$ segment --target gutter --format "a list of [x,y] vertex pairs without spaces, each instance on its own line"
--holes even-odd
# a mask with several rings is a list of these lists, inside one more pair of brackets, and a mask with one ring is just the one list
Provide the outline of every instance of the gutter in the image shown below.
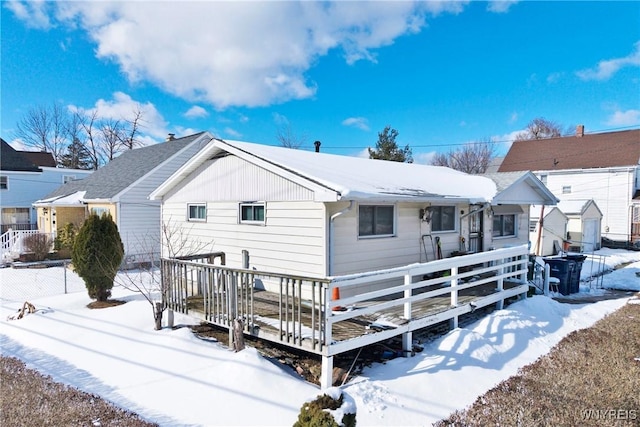
[[350,199],[350,203],[348,207],[338,212],[331,215],[329,225],[329,240],[328,245],[329,249],[328,260],[328,274],[330,277],[333,273],[333,252],[334,230],[334,220],[338,217],[348,212],[352,209],[354,205],[354,201]]

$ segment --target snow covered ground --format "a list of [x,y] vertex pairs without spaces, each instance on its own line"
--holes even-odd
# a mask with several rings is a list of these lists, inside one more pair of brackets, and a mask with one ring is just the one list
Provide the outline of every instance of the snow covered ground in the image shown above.
[[[154,331],[151,305],[141,296],[121,288],[114,288],[113,297],[128,302],[117,307],[90,310],[85,306],[90,302],[80,278],[67,271],[67,295],[60,279],[64,274],[61,267],[45,269],[0,269],[0,350],[3,355],[18,357],[31,367],[59,381],[101,396],[164,426],[292,425],[304,401],[317,395],[319,388],[303,381],[263,358],[252,348],[235,353],[217,344],[198,339],[186,328]],[[411,358],[400,358],[371,367],[342,388],[356,404],[358,424],[367,426],[428,425],[470,404],[481,394],[546,353],[571,331],[587,327],[624,304],[633,296],[589,304],[563,304],[541,295],[513,304],[466,327],[454,330],[439,339],[425,345],[424,351]],[[605,275],[599,284],[608,288],[640,290],[640,252],[602,250],[606,262],[598,267],[609,270],[621,263],[633,263]],[[19,320],[6,320],[22,306],[26,299],[39,309]],[[593,283],[581,286],[581,293],[590,294],[601,292]],[[193,320],[176,314],[176,324],[191,324]],[[583,272],[592,270],[590,258],[583,266]]]

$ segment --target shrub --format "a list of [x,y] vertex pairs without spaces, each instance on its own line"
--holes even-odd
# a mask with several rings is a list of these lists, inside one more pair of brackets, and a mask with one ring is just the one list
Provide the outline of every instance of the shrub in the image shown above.
[[40,233],[36,234],[27,235],[24,239],[24,244],[27,251],[33,253],[35,261],[41,261],[45,259],[51,248],[51,242],[49,236],[45,234]]
[[66,223],[64,227],[58,230],[57,236],[55,240],[55,250],[67,250],[71,251],[77,234],[78,230],[75,224],[71,223]]
[[72,251],[72,260],[75,270],[85,283],[90,297],[99,301],[105,301],[110,297],[114,279],[124,256],[124,248],[116,225],[109,214],[104,214],[100,217],[95,214],[91,214],[77,234]]
[[[294,427],[356,427],[356,421],[355,404],[350,401],[345,403],[345,396],[339,388],[330,388],[323,394],[318,396],[315,400],[304,403]],[[336,418],[341,419],[341,421],[337,423]]]

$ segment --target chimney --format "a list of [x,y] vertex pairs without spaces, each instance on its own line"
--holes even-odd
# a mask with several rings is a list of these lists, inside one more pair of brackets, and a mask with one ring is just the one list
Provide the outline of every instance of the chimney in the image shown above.
[[168,133],[168,135],[165,141],[171,141],[176,139],[174,133]]
[[314,144],[315,148],[315,152],[320,152],[320,150],[321,142],[319,141],[315,141]]
[[577,125],[576,130],[576,137],[583,137],[584,135],[584,125]]

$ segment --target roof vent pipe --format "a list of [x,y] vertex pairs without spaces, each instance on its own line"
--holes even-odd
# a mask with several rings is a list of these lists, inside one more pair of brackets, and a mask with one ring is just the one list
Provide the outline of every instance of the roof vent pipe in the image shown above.
[[576,130],[576,137],[583,137],[584,135],[584,125],[577,125]]
[[314,144],[315,148],[315,152],[320,152],[320,150],[321,142],[319,141],[315,141]]
[[171,141],[176,139],[174,133],[168,133],[168,135],[166,139],[166,141]]

